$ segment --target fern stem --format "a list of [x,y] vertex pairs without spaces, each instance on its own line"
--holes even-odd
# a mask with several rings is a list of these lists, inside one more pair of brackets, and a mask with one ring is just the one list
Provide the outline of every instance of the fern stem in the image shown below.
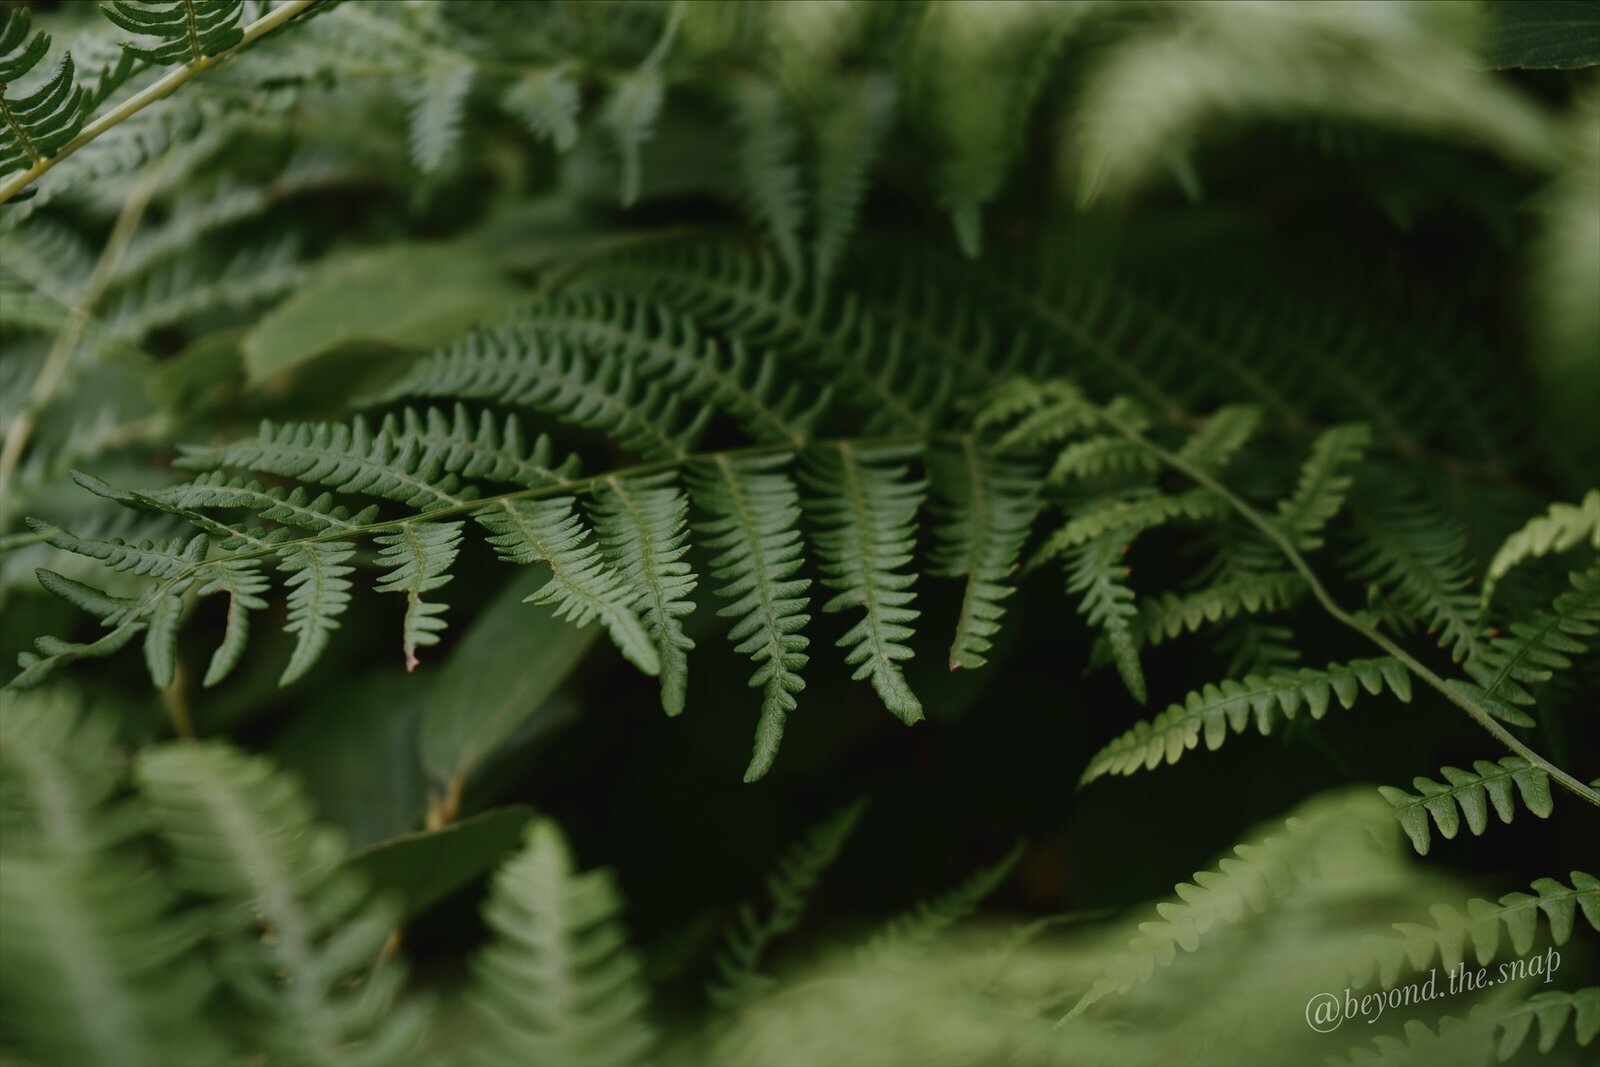
[[1371,641],[1458,707],[1510,750],[1549,774],[1555,781],[1591,805],[1600,806],[1600,793],[1574,778],[1523,743],[1479,705],[1467,697],[1375,627],[1346,611],[1336,602],[1295,545],[1274,523],[1207,472],[1164,448],[1105,410],[1101,413],[1106,423],[1125,437],[1141,444],[1166,464],[1216,494],[1256,528],[1283,554],[1294,569],[1299,573],[1322,608],[1337,621]]
[[86,126],[54,155],[42,160],[0,183],[0,205],[10,200],[49,170],[78,150],[147,107],[169,95],[198,74],[235,54],[315,5],[320,0],[290,0],[244,28],[242,39],[232,48],[213,56],[201,56],[175,69]]

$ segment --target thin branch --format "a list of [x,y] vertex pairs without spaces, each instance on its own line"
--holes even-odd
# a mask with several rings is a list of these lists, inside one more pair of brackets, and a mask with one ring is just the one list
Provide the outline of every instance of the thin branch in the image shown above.
[[289,0],[245,28],[240,42],[232,48],[213,56],[203,56],[178,67],[86,126],[53,156],[40,161],[0,183],[0,205],[9,201],[49,170],[78,150],[147,107],[169,95],[198,74],[235,54],[312,7],[319,0]]

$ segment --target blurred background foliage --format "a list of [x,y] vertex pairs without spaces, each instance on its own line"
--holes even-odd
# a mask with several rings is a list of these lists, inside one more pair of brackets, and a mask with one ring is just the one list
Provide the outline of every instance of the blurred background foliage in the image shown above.
[[[1382,352],[1392,388],[1411,392],[1417,455],[1446,446],[1452,458],[1417,475],[1465,524],[1468,557],[1483,561],[1521,520],[1596,484],[1600,442],[1600,5],[1581,0],[1511,3],[980,2],[347,2],[322,5],[66,158],[0,211],[0,651],[8,661],[42,633],[73,633],[73,613],[34,584],[36,566],[81,574],[23,524],[29,514],[97,536],[152,537],[162,521],[119,511],[71,483],[74,468],[125,485],[160,485],[178,442],[231,439],[265,418],[341,417],[412,358],[549,291],[586,262],[676,233],[754,234],[788,271],[841,288],[911,260],[977,291],[998,278],[1095,276],[1143,285],[1157,310],[1245,352],[1299,350],[1307,372],[1282,385],[1318,408],[1316,361]],[[472,606],[423,672],[401,670],[392,606],[359,596],[324,661],[297,687],[276,687],[290,638],[264,632],[227,686],[201,690],[193,677],[224,618],[212,604],[184,629],[177,685],[149,692],[132,662],[97,662],[43,693],[6,698],[7,752],[35,745],[25,701],[83,708],[112,751],[167,750],[174,718],[272,759],[295,777],[366,876],[402,895],[411,969],[440,991],[465,985],[492,870],[511,855],[554,856],[531,812],[559,823],[580,868],[613,868],[648,985],[660,1059],[728,1063],[1288,1063],[1344,1056],[1445,1063],[1533,1058],[1538,1039],[1507,1043],[1525,994],[1594,984],[1593,934],[1580,917],[1557,984],[1498,989],[1316,1034],[1305,1023],[1306,997],[1347,986],[1352,950],[1447,901],[1458,907],[1595,865],[1600,819],[1578,804],[1484,837],[1437,842],[1426,864],[1411,855],[1370,787],[1484,755],[1482,735],[1437,707],[1382,701],[1077,793],[1087,758],[1135,719],[1118,680],[1089,667],[1093,640],[1053,581],[1023,585],[986,669],[948,674],[933,653],[908,666],[930,720],[907,732],[839,671],[815,671],[773,773],[744,786],[749,717],[719,695],[743,692],[748,666],[718,640],[701,640],[695,696],[683,717],[656,715],[652,681],[626,671],[610,646],[525,611],[535,581],[509,581],[482,553],[465,556],[451,599]],[[1315,838],[1316,871],[1128,992],[1056,1026],[1155,914],[1148,905],[1263,825],[1292,812],[1360,831]],[[872,802],[774,961],[779,984],[718,1013],[705,1006],[720,936],[789,841],[860,796]],[[879,922],[991,865],[1020,839],[1027,846],[973,923],[872,949]],[[1591,656],[1553,701],[1589,715],[1543,720],[1540,742],[1561,764],[1595,777],[1597,666]],[[87,3],[3,4],[30,11],[88,79],[127,37]],[[1175,700],[1233,652],[1192,640],[1147,651],[1152,688]],[[13,973],[0,1055],[61,1063],[89,1053],[38,1046]],[[483,1029],[444,996],[424,1058],[479,1040]],[[1541,1062],[1583,1062],[1600,1010],[1590,996]],[[1347,634],[1309,626],[1295,638],[1334,661],[1349,652]],[[928,584],[920,605],[935,619],[954,614],[956,591]],[[123,100],[161,75],[144,68],[111,92]],[[126,756],[115,756],[107,791],[127,791]],[[272,9],[248,0],[242,24]]]

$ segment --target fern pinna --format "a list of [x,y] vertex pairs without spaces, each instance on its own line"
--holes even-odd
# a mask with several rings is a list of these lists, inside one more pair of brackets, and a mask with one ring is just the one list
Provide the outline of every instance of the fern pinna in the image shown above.
[[[1072,366],[1072,351],[1008,338],[995,321],[973,328],[987,343],[959,358],[904,326],[903,303],[837,302],[775,262],[724,243],[655,244],[588,264],[560,291],[417,362],[370,402],[389,410],[337,423],[265,423],[255,438],[185,448],[177,463],[196,478],[152,491],[118,490],[83,475],[88,490],[192,528],[192,534],[134,545],[35,524],[48,542],[152,581],[127,598],[42,570],[45,587],[102,619],[107,633],[89,644],[42,638],[16,682],[28,686],[70,660],[111,653],[141,634],[152,680],[164,686],[174,678],[177,630],[189,599],[226,594],[229,626],[203,677],[212,686],[237,665],[278,573],[295,644],[282,681],[303,677],[337,631],[363,557],[377,565],[376,591],[404,594],[400,653],[414,670],[449,624],[448,582],[466,538],[481,537],[506,563],[548,566],[549,581],[530,598],[578,625],[598,622],[630,663],[658,678],[669,715],[696,705],[685,622],[711,588],[762,693],[750,779],[765,774],[804,689],[814,613],[842,613],[844,665],[908,724],[924,714],[905,668],[928,621],[916,603],[920,571],[962,583],[949,656],[951,669],[984,664],[1020,571],[1064,566],[1064,580],[1135,699],[1145,699],[1144,646],[1320,606],[1389,655],[1344,666],[1285,669],[1276,662],[1198,690],[1094,759],[1085,778],[1173,761],[1203,738],[1211,748],[1252,722],[1263,733],[1304,705],[1318,719],[1334,694],[1347,707],[1361,689],[1408,699],[1417,678],[1488,727],[1531,767],[1589,800],[1595,795],[1503,728],[1530,725],[1531,686],[1567,664],[1593,626],[1595,581],[1581,575],[1549,612],[1493,637],[1479,600],[1464,591],[1462,544],[1447,517],[1397,493],[1385,472],[1385,442],[1354,422],[1312,432],[1301,462],[1238,492],[1226,484],[1237,465],[1270,466],[1303,427],[1275,423],[1267,407],[1235,402],[1198,419],[1118,395],[1101,404],[1070,378],[1023,378],[1018,370]],[[1216,554],[1187,590],[1141,592],[1128,564],[1137,542],[1188,528],[1212,541]],[[607,436],[631,461],[590,474],[543,429]],[[1445,677],[1397,644],[1412,623],[1433,630],[1467,677]],[[1337,578],[1382,599],[1383,612],[1347,613],[1324,587]],[[941,300],[939,281],[895,289],[903,299]],[[1333,540],[1346,547],[1331,570],[1306,562]],[[954,389],[986,386],[981,406],[954,404]]]

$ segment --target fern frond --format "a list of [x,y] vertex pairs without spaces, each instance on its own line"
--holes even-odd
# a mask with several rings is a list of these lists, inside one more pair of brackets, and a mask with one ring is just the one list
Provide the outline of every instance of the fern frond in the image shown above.
[[1139,613],[1134,592],[1127,584],[1130,571],[1123,559],[1133,531],[1125,528],[1114,528],[1078,545],[1069,555],[1067,592],[1083,594],[1078,608],[1090,624],[1103,632],[1120,675],[1130,694],[1141,704],[1147,700],[1147,688],[1140,660],[1135,628]]
[[230,468],[286,477],[312,484],[321,484],[341,493],[363,493],[395,501],[417,509],[462,506],[477,495],[473,488],[462,489],[458,478],[445,471],[442,457],[410,440],[400,440],[385,430],[374,432],[366,419],[358,415],[349,425],[320,423],[263,423],[256,437],[221,446],[186,446],[175,464],[181,468],[206,471]]
[[1370,442],[1370,431],[1361,423],[1332,427],[1320,435],[1313,444],[1293,494],[1279,503],[1274,521],[1302,551],[1311,551],[1321,547],[1324,542],[1319,532],[1342,509],[1354,479],[1347,469],[1360,462]]
[[1402,701],[1410,701],[1412,692],[1409,672],[1395,660],[1384,658],[1329,665],[1321,669],[1307,668],[1210,684],[1189,693],[1181,704],[1173,704],[1151,720],[1142,721],[1094,754],[1080,781],[1080,786],[1110,774],[1132,775],[1141,769],[1153,770],[1164,762],[1174,763],[1204,740],[1207,750],[1217,750],[1231,733],[1243,733],[1253,723],[1263,736],[1270,733],[1279,719],[1292,720],[1303,706],[1314,721],[1323,717],[1335,698],[1343,708],[1351,707],[1363,689],[1375,697],[1387,689]]
[[941,933],[975,912],[980,904],[1005,882],[1026,851],[1026,842],[1019,842],[995,864],[979,869],[958,885],[942,894],[921,902],[891,919],[869,938],[862,950],[865,956],[882,956],[914,949],[930,944]]
[[1039,508],[1036,474],[1029,466],[982,453],[970,436],[962,436],[959,452],[936,449],[927,457],[939,521],[934,530],[935,543],[929,553],[933,571],[941,576],[965,579],[965,590],[949,657],[950,670],[982,666],[1005,609],[1002,602],[1015,591],[1010,579]]
[[1539,1053],[1550,1053],[1555,1047],[1575,1016],[1574,1037],[1579,1047],[1586,1047],[1600,1031],[1600,986],[1570,991],[1544,991],[1508,1007],[1501,1004],[1475,1004],[1465,1021],[1448,1015],[1440,1019],[1436,1030],[1417,1020],[1407,1020],[1400,1037],[1384,1035],[1374,1039],[1371,1047],[1359,1047],[1327,1062],[1333,1067],[1374,1067],[1453,1062],[1483,1053],[1492,1047],[1498,1062],[1509,1062],[1520,1051],[1537,1023]]
[[892,79],[881,76],[868,76],[843,91],[838,101],[821,118],[815,134],[817,159],[814,199],[816,223],[812,251],[812,274],[819,288],[826,289],[855,228],[870,171],[893,120],[897,94]]
[[735,168],[735,187],[747,211],[768,234],[785,268],[797,274],[802,270],[800,232],[805,212],[805,199],[797,156],[797,130],[776,85],[752,74],[734,79],[730,87],[739,142]]
[[658,651],[663,708],[669,716],[681,713],[686,701],[688,663],[687,653],[695,644],[684,632],[681,619],[695,608],[689,597],[699,582],[686,561],[688,501],[671,473],[627,479],[612,476],[601,481],[589,510],[601,551],[626,587],[639,592],[634,608],[641,614]]
[[219,55],[237,45],[244,38],[239,22],[243,7],[241,0],[113,0],[111,4],[101,7],[102,14],[118,27],[147,39],[151,43],[129,42],[123,45],[130,54],[160,65],[184,63]]
[[808,453],[802,476],[814,495],[808,503],[818,526],[814,541],[825,582],[837,594],[821,606],[826,613],[860,608],[862,617],[837,643],[849,650],[845,661],[856,668],[853,679],[869,679],[887,708],[909,725],[922,719],[922,705],[909,688],[898,664],[914,655],[907,643],[920,612],[911,607],[916,572],[906,567],[913,557],[916,512],[921,505],[926,482],[912,478],[906,462],[921,451],[914,446],[862,448],[842,441]]
[[[1486,650],[1479,600],[1468,591],[1472,579],[1463,560],[1464,538],[1458,523],[1426,505],[1388,500],[1358,515],[1357,532],[1361,543],[1341,561],[1353,578],[1370,583],[1391,597],[1408,614],[1419,619],[1456,662],[1480,660]],[[1508,721],[1531,726],[1527,717],[1519,713]]]
[[1237,846],[1212,869],[1196,872],[1192,881],[1175,886],[1176,899],[1157,904],[1152,919],[1139,924],[1139,932],[1091,985],[1067,1015],[1074,1018],[1108,995],[1125,993],[1175,961],[1178,951],[1195,952],[1212,929],[1245,921],[1249,915],[1262,913],[1274,902],[1305,886],[1313,885],[1357,856],[1368,863],[1391,823],[1384,807],[1364,791],[1319,797],[1303,805],[1281,825]]
[[805,684],[799,673],[808,661],[809,638],[805,636],[810,579],[796,576],[803,563],[803,546],[798,524],[801,514],[798,489],[786,469],[792,459],[788,453],[734,460],[720,454],[690,469],[690,485],[694,501],[713,518],[698,526],[703,545],[720,553],[710,561],[711,575],[724,582],[716,593],[733,602],[720,609],[717,615],[737,619],[729,633],[738,652],[750,655],[758,665],[748,684],[762,688],[763,694],[752,757],[744,781],[756,781],[769,770],[777,751],[787,718]]
[[550,141],[559,153],[573,148],[578,138],[578,115],[581,104],[580,88],[565,67],[557,67],[528,71],[508,86],[500,97],[501,106],[519,119],[538,137]]
[[5,829],[6,851],[0,862],[0,952],[8,963],[0,975],[8,1031],[39,1062],[110,1065],[140,1062],[204,1065],[225,1061],[231,1051],[201,1013],[216,984],[197,952],[203,928],[199,915],[174,915],[175,897],[129,840],[144,830],[145,813],[136,802],[118,796],[124,771],[106,724],[82,713],[81,702],[66,689],[0,694],[0,825]]
[[772,908],[761,918],[748,902],[740,905],[736,922],[727,929],[725,943],[716,958],[717,977],[708,987],[709,996],[715,1005],[725,1009],[738,1007],[770,986],[772,979],[760,972],[761,957],[770,941],[797,928],[808,903],[809,895],[822,874],[833,864],[866,810],[864,798],[844,807],[816,826],[786,849],[765,884]]
[[766,256],[748,255],[729,245],[713,242],[677,243],[592,263],[575,285],[632,293],[665,303],[709,328],[731,335],[755,350],[771,349],[808,368],[816,379],[834,385],[837,397],[866,412],[865,432],[927,432],[949,402],[954,374],[949,364],[918,358],[923,354],[908,348],[905,332],[874,319],[852,298],[830,301],[826,294]]
[[159,829],[173,853],[172,881],[183,889],[216,903],[218,948],[226,964],[219,967],[236,997],[262,1021],[261,1045],[288,1062],[378,1064],[396,1063],[416,1042],[427,1017],[419,1005],[403,998],[404,969],[393,961],[383,968],[371,967],[400,917],[393,902],[372,896],[357,874],[341,864],[345,846],[333,830],[313,824],[309,803],[296,784],[261,757],[250,756],[214,741],[148,749],[136,763],[136,776]]
[[600,125],[611,133],[617,148],[621,164],[619,198],[623,207],[631,207],[639,196],[641,182],[640,153],[644,144],[651,136],[664,102],[665,87],[657,65],[648,61],[638,68],[619,77],[614,81],[601,112]]
[[202,596],[225,592],[229,598],[228,613],[222,641],[214,652],[203,679],[203,686],[210,687],[216,685],[232,671],[245,651],[249,634],[249,612],[267,609],[268,603],[260,595],[268,590],[269,583],[254,560],[221,560],[201,572],[201,577],[210,579],[197,592]]
[[481,1025],[481,1033],[469,1052],[470,1062],[481,1064],[542,1063],[599,1066],[638,1062],[657,1039],[642,1013],[647,1001],[639,961],[627,947],[627,936],[618,917],[623,904],[608,871],[577,872],[560,831],[548,820],[538,819],[526,829],[524,847],[497,872],[484,913],[494,939],[475,959],[468,1003]]
[[1303,580],[1297,575],[1285,572],[1258,574],[1247,574],[1217,582],[1189,593],[1166,593],[1140,602],[1145,640],[1154,645],[1176,637],[1185,632],[1193,632],[1208,624],[1234,618],[1242,614],[1277,611],[1287,607],[1304,591]]
[[1395,923],[1395,934],[1364,937],[1360,953],[1351,963],[1353,980],[1358,987],[1376,980],[1385,987],[1391,987],[1403,968],[1427,969],[1436,957],[1448,971],[1464,961],[1469,944],[1479,965],[1487,965],[1500,955],[1502,926],[1509,937],[1512,953],[1523,957],[1531,951],[1539,932],[1541,913],[1546,919],[1551,944],[1560,947],[1571,937],[1578,914],[1593,928],[1600,932],[1600,880],[1580,870],[1570,871],[1570,886],[1554,878],[1540,878],[1532,883],[1533,893],[1511,892],[1493,902],[1476,897],[1466,903],[1465,914],[1443,903],[1430,907],[1433,924]]
[[[683,458],[704,429],[709,413],[705,408],[685,419],[681,397],[658,381],[642,386],[638,364],[625,358],[598,358],[578,350],[539,340],[533,330],[515,325],[475,332],[456,345],[419,360],[382,398],[388,400],[411,397],[491,401],[530,409],[574,425],[607,433],[628,449],[648,458]],[[574,328],[553,315],[556,331],[571,332]]]
[[574,510],[576,501],[570,496],[540,500],[501,501],[475,513],[474,518],[490,532],[489,542],[503,561],[521,564],[544,562],[551,566],[551,580],[526,600],[538,604],[554,604],[557,615],[581,627],[598,618],[623,655],[652,677],[661,671],[660,653],[631,607],[638,596],[600,556],[600,550]]
[[1214,411],[1184,442],[1177,452],[1180,458],[1205,470],[1215,473],[1222,471],[1230,461],[1253,437],[1262,420],[1262,409],[1253,405],[1228,405]]
[[285,547],[279,553],[279,570],[289,575],[285,582],[288,591],[286,632],[296,635],[296,643],[288,664],[279,679],[279,685],[286,686],[301,678],[320,657],[333,631],[339,627],[338,617],[348,608],[352,584],[347,577],[355,569],[346,564],[355,553],[355,545],[346,542],[324,541]]
[[1507,537],[1492,559],[1485,574],[1482,601],[1486,605],[1491,601],[1494,589],[1502,578],[1519,564],[1529,559],[1567,551],[1585,542],[1600,552],[1600,489],[1590,489],[1578,504],[1556,503],[1551,505],[1546,514],[1530,519],[1524,526]]
[[1125,544],[1139,533],[1179,519],[1200,522],[1221,517],[1229,512],[1226,502],[1208,489],[1196,488],[1175,495],[1153,494],[1114,500],[1102,500],[1071,519],[1048,538],[1029,561],[1029,567],[1034,568],[1084,544],[1111,535],[1121,535]]
[[1554,811],[1548,772],[1518,756],[1507,756],[1498,761],[1475,760],[1472,773],[1449,765],[1441,769],[1445,784],[1422,776],[1413,779],[1414,795],[1392,786],[1379,786],[1379,793],[1394,807],[1397,818],[1419,854],[1427,855],[1431,844],[1429,815],[1445,839],[1453,839],[1461,826],[1458,808],[1472,834],[1481,835],[1487,827],[1490,804],[1505,824],[1511,822],[1516,809],[1514,798],[1519,792],[1524,806],[1538,818],[1547,818]]
[[474,82],[475,70],[470,64],[440,66],[427,71],[410,85],[408,141],[412,161],[424,174],[441,171],[453,155],[460,141],[466,103]]
[[1143,444],[1119,436],[1097,435],[1068,445],[1059,452],[1049,471],[1048,480],[1054,484],[1063,484],[1076,480],[1085,481],[1110,475],[1138,472],[1152,473],[1160,469],[1160,461]]
[[77,861],[25,855],[12,841],[0,865],[0,950],[8,963],[0,984],[8,1009],[7,1028],[44,1062],[118,1067],[131,1062],[207,1066],[225,1061],[231,1052],[215,1032],[197,1020],[215,982],[196,951],[202,924],[174,916],[175,897],[151,871],[123,857],[106,856]]
[[419,648],[437,644],[446,625],[442,617],[447,605],[424,600],[422,595],[448,583],[452,577],[448,572],[458,553],[464,523],[456,522],[403,522],[394,532],[377,535],[375,541],[384,547],[378,552],[377,563],[390,571],[375,585],[378,592],[400,592],[406,594],[407,602],[403,627],[403,650],[406,669],[413,672],[420,663],[416,653]]
[[1465,669],[1478,684],[1472,695],[1485,706],[1497,708],[1502,718],[1516,713],[1505,704],[1531,706],[1536,700],[1526,686],[1548,682],[1555,671],[1571,668],[1570,656],[1584,654],[1589,648],[1584,639],[1600,634],[1600,568],[1568,575],[1571,587],[1555,597],[1550,612],[1539,611],[1532,622],[1512,621],[1506,634],[1491,638],[1476,658],[1465,663]]
[[25,79],[48,53],[51,39],[47,32],[30,33],[31,17],[27,8],[9,7],[0,26],[0,121],[0,175],[38,164],[54,156],[82,127],[88,115],[87,91],[76,84],[74,62],[70,54],[63,57],[48,78],[26,97],[7,97],[6,89]]

